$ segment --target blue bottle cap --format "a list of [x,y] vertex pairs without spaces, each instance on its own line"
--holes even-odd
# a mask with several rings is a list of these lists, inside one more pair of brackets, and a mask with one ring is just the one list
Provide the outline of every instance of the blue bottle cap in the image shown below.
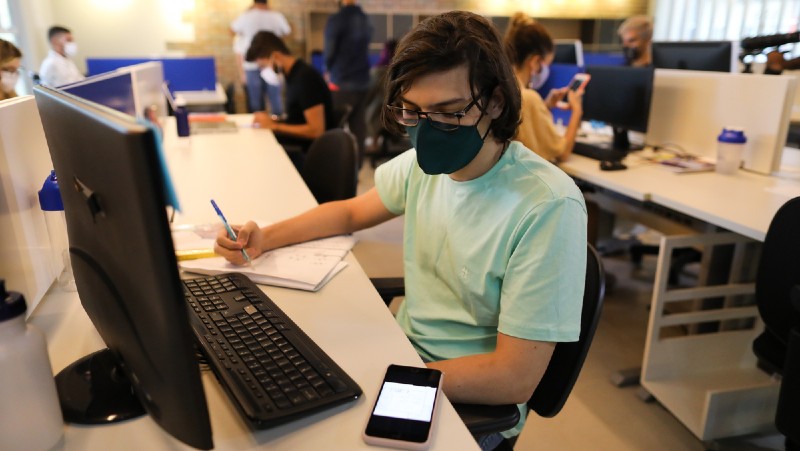
[[60,193],[57,177],[53,169],[45,181],[41,189],[38,193],[40,205],[43,211],[63,211],[64,207]]
[[718,138],[718,142],[728,143],[741,144],[746,143],[747,140],[742,129],[734,128],[730,127],[730,128],[725,127],[722,131]]
[[5,284],[5,280],[0,279],[0,322],[17,317],[25,313],[27,307],[25,300],[21,293],[13,292],[6,292]]

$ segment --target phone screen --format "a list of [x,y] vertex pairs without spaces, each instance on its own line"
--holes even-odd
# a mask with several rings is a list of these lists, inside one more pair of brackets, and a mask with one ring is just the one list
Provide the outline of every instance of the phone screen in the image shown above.
[[583,83],[583,79],[573,78],[569,86],[569,89],[573,91],[577,91]]
[[366,435],[397,440],[424,443],[428,438],[431,427],[433,415],[439,391],[441,372],[431,369],[390,365],[388,369],[379,394],[365,431]]
[[436,387],[422,386],[393,382],[384,382],[374,410],[372,415],[394,418],[421,421],[430,422],[436,395]]

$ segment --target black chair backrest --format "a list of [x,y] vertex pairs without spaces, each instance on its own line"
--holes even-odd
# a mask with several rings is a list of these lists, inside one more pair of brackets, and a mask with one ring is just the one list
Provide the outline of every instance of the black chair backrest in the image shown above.
[[792,306],[791,295],[793,287],[800,284],[800,196],[786,202],[776,213],[771,222],[763,244],[756,281],[755,293],[758,309],[768,331],[785,346],[788,340],[791,329],[800,325],[800,313]]
[[553,417],[561,410],[569,395],[577,379],[591,344],[601,314],[605,287],[605,276],[600,257],[591,245],[587,247],[587,262],[584,293],[581,320],[581,330],[578,342],[565,342],[557,343],[546,371],[528,403],[528,407],[542,417]]
[[353,109],[352,105],[348,104],[341,104],[335,106],[333,112],[334,127],[339,128],[346,128],[351,114]]
[[348,132],[340,128],[335,128],[327,131],[313,142],[309,148],[303,166],[301,175],[305,182],[316,199],[320,203],[351,198],[356,195],[357,179],[357,150],[353,136]]

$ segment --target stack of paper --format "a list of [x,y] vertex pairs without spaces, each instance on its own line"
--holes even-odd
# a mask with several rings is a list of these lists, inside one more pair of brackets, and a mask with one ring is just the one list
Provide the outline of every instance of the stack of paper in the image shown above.
[[[347,266],[343,259],[356,242],[352,236],[336,236],[285,247],[267,252],[254,259],[251,266],[239,266],[231,264],[221,257],[217,257],[180,261],[180,267],[186,271],[209,275],[214,275],[229,272],[238,272],[246,275],[256,283],[299,289],[309,291],[317,291],[335,275]],[[192,232],[182,231],[173,232],[176,251],[198,247],[205,239],[194,233],[196,240],[191,237]],[[205,246],[213,248],[213,238]]]

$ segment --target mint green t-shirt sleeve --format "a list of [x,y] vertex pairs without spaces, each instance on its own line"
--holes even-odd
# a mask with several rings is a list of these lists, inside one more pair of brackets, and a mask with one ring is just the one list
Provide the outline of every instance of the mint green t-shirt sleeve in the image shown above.
[[586,211],[582,201],[569,197],[564,197],[545,202],[532,209],[515,234],[519,239],[510,258],[501,293],[501,303],[498,332],[523,339],[553,342],[569,342],[578,340],[585,278],[586,252]]
[[389,161],[381,165],[376,169],[374,178],[377,191],[384,206],[392,213],[396,215],[402,215],[405,211],[408,193],[409,181],[413,170],[416,165],[416,152],[412,149],[401,154]]

